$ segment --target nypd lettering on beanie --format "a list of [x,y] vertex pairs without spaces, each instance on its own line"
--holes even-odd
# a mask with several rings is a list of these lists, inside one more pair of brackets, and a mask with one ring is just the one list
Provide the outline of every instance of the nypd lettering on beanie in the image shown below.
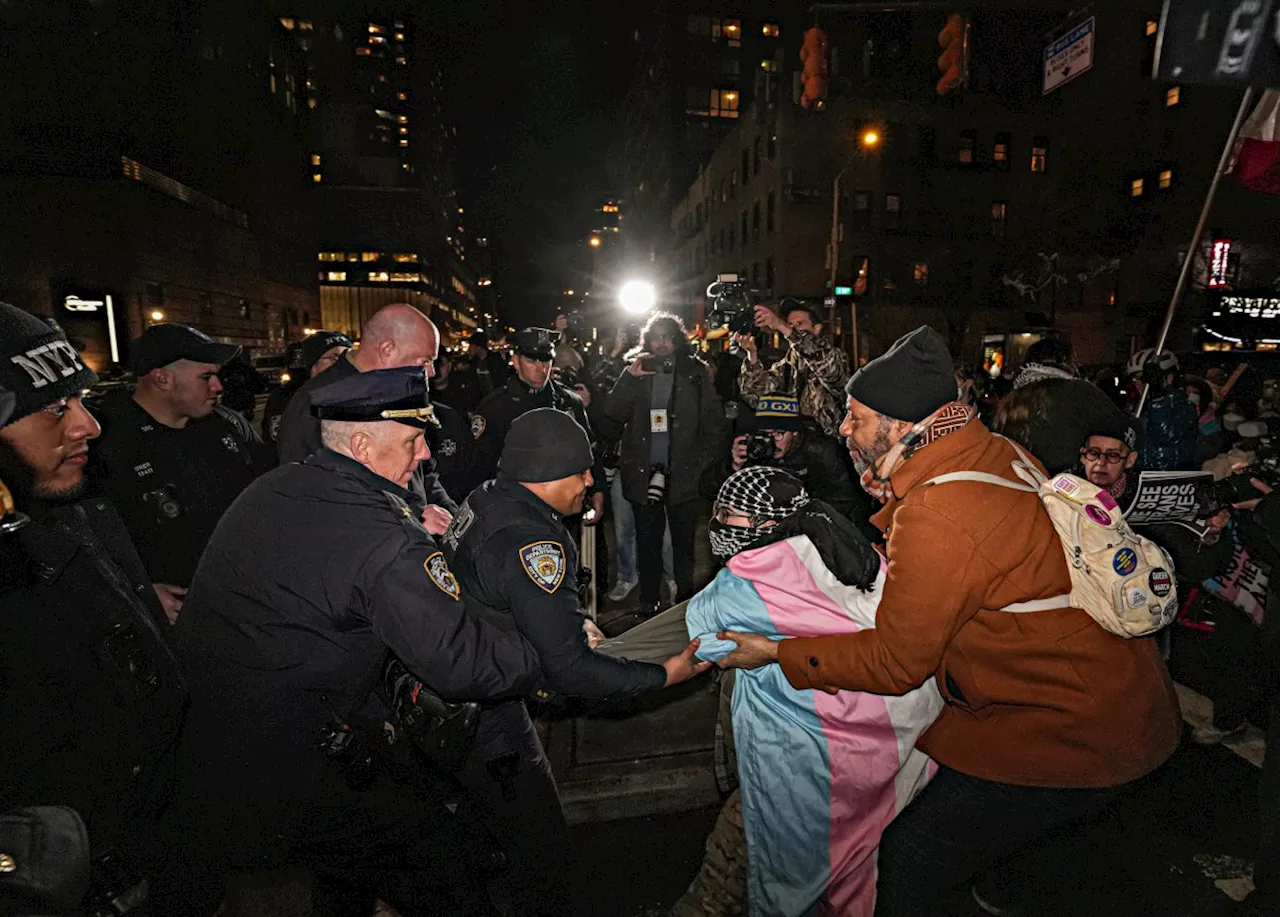
[[60,327],[7,303],[0,302],[0,389],[6,389],[15,395],[15,406],[8,423],[15,422],[63,398],[80,393],[97,382],[97,376],[83,361]]

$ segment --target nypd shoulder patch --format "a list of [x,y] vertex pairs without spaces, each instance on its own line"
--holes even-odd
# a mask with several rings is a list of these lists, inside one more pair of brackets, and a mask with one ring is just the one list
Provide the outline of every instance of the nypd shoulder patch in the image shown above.
[[563,547],[560,543],[551,541],[540,541],[522,547],[519,551],[520,560],[526,572],[535,584],[549,594],[553,594],[561,584],[565,576],[566,561]]
[[434,584],[453,599],[458,600],[460,596],[460,587],[442,552],[435,552],[427,557],[424,563],[424,568],[429,577]]
[[478,439],[482,436],[486,428],[486,420],[482,415],[477,414],[473,416],[471,423],[471,431],[473,438]]

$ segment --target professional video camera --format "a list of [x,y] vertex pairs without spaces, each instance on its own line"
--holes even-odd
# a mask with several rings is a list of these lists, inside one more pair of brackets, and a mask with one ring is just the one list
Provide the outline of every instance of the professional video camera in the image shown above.
[[751,333],[754,329],[754,307],[767,297],[765,292],[755,288],[748,281],[739,279],[737,274],[719,274],[716,281],[707,286],[706,295],[713,303],[707,318],[708,327],[712,330],[726,328],[733,333]]
[[1257,498],[1260,494],[1250,481],[1255,478],[1274,488],[1280,488],[1280,456],[1266,420],[1259,420],[1241,423],[1237,432],[1242,439],[1257,439],[1256,458],[1255,462],[1239,472],[1217,481],[1206,482],[1196,487],[1197,517],[1206,518],[1234,505]]

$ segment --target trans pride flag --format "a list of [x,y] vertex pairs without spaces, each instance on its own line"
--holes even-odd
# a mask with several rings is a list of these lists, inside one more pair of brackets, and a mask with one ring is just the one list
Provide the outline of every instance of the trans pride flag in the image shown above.
[[[931,681],[901,697],[846,691],[836,694],[792,688],[778,665],[737,673],[731,708],[747,843],[749,913],[755,917],[872,917],[875,899],[876,853],[882,831],[936,772],[936,765],[913,746],[942,709],[941,697]],[[719,659],[737,646],[714,635],[728,628],[773,637],[841,634],[874,627],[876,606],[885,579],[883,563],[872,591],[865,593],[840,582],[824,565],[814,544],[803,535],[735,555],[710,585],[690,601],[685,619],[690,637],[701,637],[700,658]]]

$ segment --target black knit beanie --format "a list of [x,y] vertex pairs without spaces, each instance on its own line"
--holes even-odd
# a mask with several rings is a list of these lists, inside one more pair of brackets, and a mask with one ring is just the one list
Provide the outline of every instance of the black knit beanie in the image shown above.
[[98,382],[96,374],[86,366],[59,326],[51,320],[47,321],[7,303],[0,302],[0,389],[6,389],[14,395],[13,410],[8,422],[13,423],[63,398],[78,394]]
[[894,419],[916,423],[958,397],[958,390],[951,358],[942,336],[929,326],[922,326],[897,340],[890,349],[855,373],[846,386],[846,394],[873,410]]
[[559,480],[588,470],[593,464],[591,445],[585,431],[570,414],[551,408],[538,408],[519,415],[511,425],[505,440],[499,464],[500,473],[511,480],[528,483],[542,483]]

